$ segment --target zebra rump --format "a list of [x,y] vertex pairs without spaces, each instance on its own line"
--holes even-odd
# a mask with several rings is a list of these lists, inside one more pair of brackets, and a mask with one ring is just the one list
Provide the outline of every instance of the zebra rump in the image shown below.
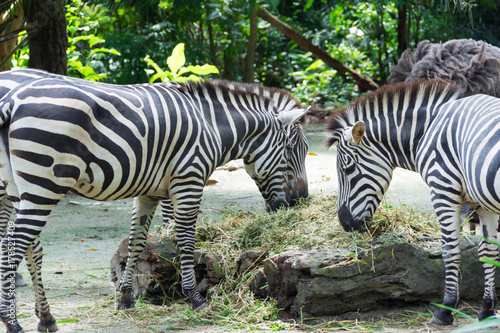
[[[419,80],[440,79],[453,83],[460,88],[460,98],[476,94],[484,94],[500,98],[500,48],[491,45],[483,41],[478,41],[470,39],[454,39],[441,44],[430,43],[426,40],[419,43],[414,51],[407,49],[402,55],[396,66],[393,67],[387,81],[390,84]],[[472,208],[467,203],[462,206],[461,219],[472,223],[479,223],[479,218]],[[474,224],[469,226],[471,230],[475,229]]]
[[[36,293],[36,313],[40,320],[38,330],[42,332],[58,330],[50,310],[41,281],[42,251],[39,235],[52,209],[68,191],[96,200],[112,200],[134,198],[127,267],[120,283],[121,298],[117,307],[122,310],[133,306],[131,283],[136,260],[144,247],[150,222],[159,200],[168,199],[172,206],[181,256],[182,286],[194,309],[206,306],[206,301],[197,291],[193,268],[194,231],[204,185],[215,168],[234,159],[243,158],[246,170],[254,180],[270,211],[292,204],[295,199],[307,196],[307,181],[304,164],[307,153],[307,141],[298,121],[307,111],[285,91],[258,86],[219,81],[118,86],[91,82],[54,75],[26,81],[11,78],[0,83],[8,91],[0,102],[0,175],[5,184],[8,197],[15,206],[17,215],[14,223],[9,222],[6,235],[1,242],[1,262],[0,271],[2,286],[0,317],[10,333],[23,331],[16,319],[14,274],[21,259],[25,256]],[[28,70],[25,76],[37,75]]]

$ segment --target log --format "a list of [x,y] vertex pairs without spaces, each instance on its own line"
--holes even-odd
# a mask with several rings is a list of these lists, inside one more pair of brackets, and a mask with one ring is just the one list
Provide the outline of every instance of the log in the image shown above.
[[[173,237],[165,237],[163,238],[156,234],[148,235],[147,242],[143,251],[139,257],[134,274],[132,289],[134,296],[138,299],[145,299],[154,304],[163,304],[165,300],[183,299],[180,277],[180,259],[179,250]],[[210,287],[220,282],[223,276],[219,260],[216,256],[206,251],[200,250],[195,250],[194,257],[196,278],[198,282],[198,289],[204,296]],[[124,237],[119,244],[117,249],[111,259],[110,264],[110,270],[111,280],[115,285],[116,289],[119,290],[119,286],[128,258],[128,237]]]
[[[349,312],[374,310],[391,306],[412,305],[432,302],[441,303],[444,292],[444,271],[440,240],[427,241],[419,245],[403,242],[395,237],[380,237],[367,249],[357,249],[357,253],[347,249],[291,250],[273,256],[265,261],[263,273],[267,279],[268,286],[267,295],[277,300],[277,307],[284,309],[294,316],[311,317],[337,315]],[[481,301],[484,283],[482,268],[477,256],[478,235],[461,238],[462,259],[461,266],[460,293],[461,299]],[[500,277],[497,270],[497,283]]]
[[[417,304],[441,303],[444,292],[444,269],[440,239],[428,239],[418,244],[410,244],[394,236],[385,236],[372,241],[368,248],[358,248],[353,251],[346,248],[301,250],[288,250],[266,259],[266,251],[247,251],[237,260],[236,275],[241,277],[253,271],[258,270],[250,289],[257,297],[271,297],[277,301],[277,308],[284,309],[289,315],[303,318],[340,315],[349,312],[378,310],[396,306],[409,306]],[[148,238],[145,248],[138,261],[133,280],[133,293],[137,299],[145,299],[154,304],[164,304],[165,300],[183,299],[179,273],[179,253],[174,238],[161,238],[153,233]],[[478,236],[461,237],[462,260],[461,264],[460,291],[461,300],[481,301],[484,286],[482,268],[477,255]],[[195,268],[199,291],[203,293],[223,279],[219,258],[205,250],[195,250]],[[128,236],[120,242],[111,262],[111,278],[117,289],[128,257]],[[500,281],[500,270],[497,270],[497,286]]]

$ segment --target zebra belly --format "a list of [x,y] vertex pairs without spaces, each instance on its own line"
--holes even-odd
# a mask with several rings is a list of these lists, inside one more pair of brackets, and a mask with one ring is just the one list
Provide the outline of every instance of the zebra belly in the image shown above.
[[500,147],[490,148],[488,152],[478,150],[478,154],[474,154],[474,158],[469,162],[466,171],[466,180],[467,192],[471,198],[486,210],[500,214]]

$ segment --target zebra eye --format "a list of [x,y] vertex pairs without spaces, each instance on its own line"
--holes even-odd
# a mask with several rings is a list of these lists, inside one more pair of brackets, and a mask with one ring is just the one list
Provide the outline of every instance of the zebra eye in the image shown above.
[[348,165],[345,169],[345,173],[351,173],[355,171],[356,167],[355,163],[352,163]]
[[354,172],[356,168],[355,166],[356,164],[351,156],[347,156],[342,160],[341,167],[342,171],[345,173],[350,173]]

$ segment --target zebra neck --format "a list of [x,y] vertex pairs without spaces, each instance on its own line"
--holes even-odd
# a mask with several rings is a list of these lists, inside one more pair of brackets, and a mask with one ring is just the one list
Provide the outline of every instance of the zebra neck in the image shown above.
[[203,110],[209,130],[212,134],[213,140],[217,143],[215,146],[218,152],[217,164],[220,166],[232,160],[244,158],[254,149],[256,143],[261,142],[266,133],[269,133],[271,125],[275,116],[271,114],[267,114],[263,112],[254,112],[247,110],[243,112],[234,105],[227,105],[222,108],[225,112],[219,109],[215,117],[211,111],[207,112]]
[[412,107],[408,107],[399,112],[382,112],[373,118],[364,120],[366,124],[367,130],[366,134],[370,142],[378,143],[378,149],[381,155],[385,155],[388,160],[393,167],[399,167],[413,171],[418,171],[416,160],[416,154],[420,141],[425,134],[429,126],[432,119],[432,112],[435,106],[428,107],[421,105],[415,105]]

